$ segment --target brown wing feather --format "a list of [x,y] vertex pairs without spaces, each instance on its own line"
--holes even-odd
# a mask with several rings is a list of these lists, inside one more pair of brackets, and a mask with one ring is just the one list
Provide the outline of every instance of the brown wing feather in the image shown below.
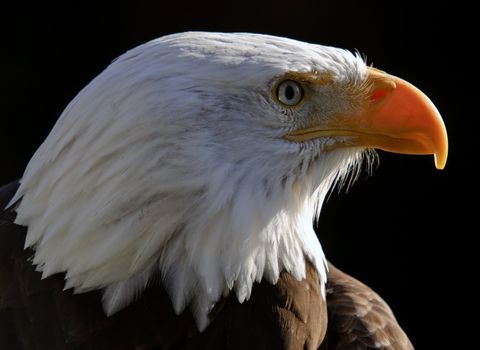
[[0,188],[0,349],[19,350],[84,350],[196,349],[317,349],[324,337],[327,325],[326,304],[321,296],[318,275],[312,265],[308,265],[306,279],[299,282],[286,272],[282,272],[279,282],[274,286],[266,282],[255,284],[249,301],[239,304],[234,296],[227,297],[220,302],[212,313],[213,321],[204,333],[198,333],[191,315],[187,310],[179,316],[174,313],[167,295],[161,285],[150,286],[138,301],[111,317],[106,317],[101,307],[101,296],[98,291],[73,296],[71,291],[63,291],[64,279],[61,273],[42,280],[30,262],[32,251],[23,249],[26,228],[13,224],[15,215],[13,211],[2,211],[18,187],[17,182]]
[[328,345],[326,341],[322,349],[355,350],[379,349],[384,350],[410,350],[414,348],[406,335],[400,327],[391,310],[384,300],[370,288],[362,283],[329,264],[327,296],[328,312]]

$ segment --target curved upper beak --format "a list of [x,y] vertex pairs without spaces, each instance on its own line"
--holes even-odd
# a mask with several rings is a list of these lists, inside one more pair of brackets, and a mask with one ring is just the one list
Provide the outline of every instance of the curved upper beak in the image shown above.
[[437,169],[444,169],[448,153],[448,140],[445,126],[439,112],[429,98],[415,86],[397,77],[392,76],[373,68],[368,68],[367,84],[368,88],[366,106],[358,116],[337,116],[333,118],[325,125],[298,130],[288,133],[285,138],[292,141],[304,141],[327,136],[338,138],[339,142],[333,147],[363,147],[376,148],[396,153],[413,154],[433,154]]

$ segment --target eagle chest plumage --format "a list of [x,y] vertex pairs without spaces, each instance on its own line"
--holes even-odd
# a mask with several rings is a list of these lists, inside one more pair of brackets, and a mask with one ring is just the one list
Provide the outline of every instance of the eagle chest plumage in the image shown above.
[[[168,295],[160,284],[148,288],[138,301],[111,317],[106,316],[101,306],[101,293],[97,291],[76,295],[64,290],[64,276],[58,274],[43,280],[30,262],[32,251],[23,249],[26,228],[13,224],[15,213],[5,210],[0,217],[0,321],[0,349],[22,350],[27,349],[71,350],[76,349],[114,349],[118,350],[145,349],[260,349],[412,349],[411,345],[386,304],[372,290],[330,265],[329,286],[326,299],[321,296],[321,287],[317,271],[308,263],[306,279],[299,281],[283,271],[277,284],[273,285],[265,281],[254,286],[250,300],[241,304],[232,296],[223,298],[211,312],[212,324],[200,334],[188,309],[178,316],[174,311]],[[0,205],[5,205],[19,186],[16,182],[0,189]]]
[[[178,315],[174,312],[168,295],[161,285],[151,285],[138,301],[111,317],[106,316],[101,306],[101,293],[96,291],[75,295],[70,291],[64,291],[64,275],[58,274],[43,280],[30,262],[33,251],[23,249],[26,228],[13,224],[15,214],[11,210],[2,212],[0,218],[0,349],[21,350],[37,349],[62,350],[85,349],[114,349],[119,350],[148,349],[166,350],[175,349],[323,349],[413,349],[389,308],[372,290],[330,265],[330,273],[326,299],[322,297],[318,272],[308,263],[306,279],[299,281],[286,272],[282,273],[276,286],[264,281],[255,285],[250,299],[241,305],[233,295],[223,298],[211,312],[212,324],[203,332],[198,332],[192,314],[187,310]],[[17,182],[0,188],[0,205],[6,204],[18,187]]]
[[[101,306],[101,295],[98,291],[73,296],[70,291],[64,291],[64,277],[58,274],[41,281],[41,275],[29,261],[33,251],[23,249],[26,228],[13,224],[14,212],[3,212],[0,222],[0,318],[2,329],[0,336],[0,349],[7,349],[126,349],[317,349],[323,341],[327,324],[326,300],[321,296],[321,285],[315,270],[309,263],[306,280],[298,281],[286,272],[282,273],[276,286],[264,281],[254,286],[250,300],[241,304],[232,296],[223,298],[211,312],[212,322],[204,332],[199,333],[192,316],[187,310],[179,316],[174,312],[168,295],[160,285],[155,285],[147,289],[140,300],[111,317],[105,316]],[[1,188],[0,194],[3,204],[13,195],[16,184]]]
[[357,177],[364,162],[370,169],[376,158],[372,148],[407,154],[434,154],[436,167],[444,168],[448,149],[445,127],[437,109],[419,89],[401,79],[367,66],[361,57],[344,50],[265,35],[242,33],[198,33],[177,33],[148,42],[120,56],[79,93],[65,109],[48,137],[33,156],[20,180],[0,188],[0,349],[126,349],[412,349],[411,345],[386,304],[371,289],[328,264],[312,223],[330,190],[337,185],[350,185]]

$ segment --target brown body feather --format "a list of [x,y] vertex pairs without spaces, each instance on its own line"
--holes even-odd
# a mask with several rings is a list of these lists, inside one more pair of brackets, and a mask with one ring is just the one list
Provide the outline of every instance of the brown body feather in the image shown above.
[[328,315],[329,322],[328,333],[324,349],[359,350],[375,349],[388,350],[409,350],[414,348],[408,338],[399,325],[389,307],[380,296],[367,286],[333,266],[329,263],[328,286],[327,293]]
[[[59,274],[43,280],[30,261],[32,250],[23,250],[26,228],[13,224],[15,216],[13,211],[7,210],[0,213],[0,349],[17,350],[67,350],[202,349],[360,349],[412,349],[408,339],[398,325],[391,311],[382,299],[369,288],[330,265],[327,299],[328,307],[321,295],[318,275],[312,265],[308,264],[306,280],[298,281],[286,272],[282,273],[276,286],[263,282],[255,285],[250,299],[240,305],[234,296],[227,297],[217,304],[211,315],[212,321],[206,331],[199,334],[189,310],[178,316],[174,313],[167,295],[161,285],[151,285],[138,301],[111,317],[106,317],[101,306],[101,295],[98,291],[73,296],[71,291],[63,291],[64,282],[63,275]],[[0,210],[6,205],[18,187],[17,182],[0,188]]]

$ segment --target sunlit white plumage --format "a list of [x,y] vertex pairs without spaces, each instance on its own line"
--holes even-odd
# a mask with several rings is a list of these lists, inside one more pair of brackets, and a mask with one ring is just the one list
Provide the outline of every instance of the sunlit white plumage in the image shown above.
[[[221,296],[233,289],[240,302],[249,298],[253,282],[265,279],[274,284],[283,269],[298,279],[304,278],[306,258],[314,264],[322,282],[326,281],[324,253],[312,227],[312,219],[317,215],[330,188],[360,164],[364,154],[361,149],[340,149],[326,151],[330,139],[322,138],[303,144],[286,141],[282,136],[302,123],[300,108],[285,109],[272,97],[272,89],[279,78],[288,72],[321,72],[330,75],[338,86],[360,84],[365,78],[366,66],[362,59],[347,51],[270,36],[251,34],[183,33],[157,39],[125,53],[81,91],[68,106],[47,139],[32,158],[21,181],[21,186],[12,203],[19,201],[17,223],[28,226],[26,246],[35,248],[34,262],[45,277],[58,272],[66,272],[66,287],[80,292],[104,288],[104,308],[108,314],[114,313],[132,301],[152,279],[162,278],[177,313],[190,304],[200,330],[208,326],[208,313]],[[319,104],[319,118],[354,108],[340,91],[326,86]]]

